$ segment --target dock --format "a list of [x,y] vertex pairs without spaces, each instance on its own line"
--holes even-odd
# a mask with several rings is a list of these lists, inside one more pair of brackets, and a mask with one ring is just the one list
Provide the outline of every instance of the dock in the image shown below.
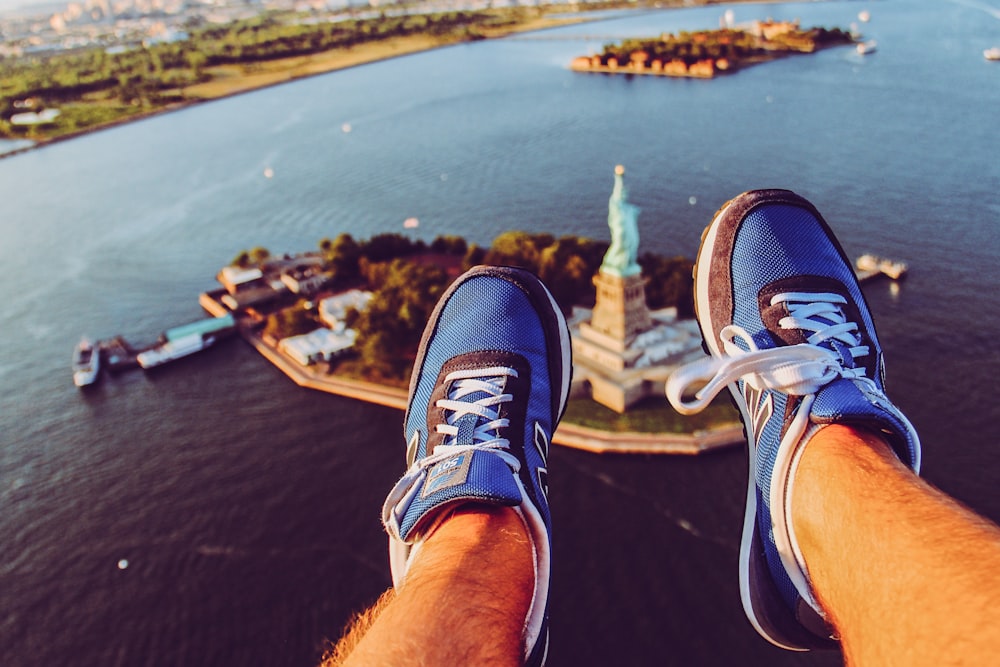
[[137,355],[148,348],[136,348],[129,344],[121,335],[112,338],[98,341],[97,345],[101,358],[101,367],[112,373],[138,368]]
[[857,259],[854,270],[859,283],[864,283],[875,279],[887,277],[893,280],[900,280],[905,277],[908,271],[908,265],[904,262],[891,260],[869,254],[864,254]]

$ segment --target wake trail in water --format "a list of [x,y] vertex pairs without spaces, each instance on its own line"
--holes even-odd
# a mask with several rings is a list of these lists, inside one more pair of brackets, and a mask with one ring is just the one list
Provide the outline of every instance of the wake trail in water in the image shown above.
[[582,474],[595,480],[621,494],[645,502],[659,515],[697,539],[717,545],[734,552],[738,551],[738,545],[729,541],[704,533],[685,518],[677,515],[667,507],[658,501],[639,493],[635,489],[620,483],[604,472],[596,472],[581,466],[570,463],[570,467]]
[[977,2],[974,0],[946,0],[953,4],[962,6],[981,11],[989,15],[998,20],[1000,20],[1000,8],[997,8],[985,3]]

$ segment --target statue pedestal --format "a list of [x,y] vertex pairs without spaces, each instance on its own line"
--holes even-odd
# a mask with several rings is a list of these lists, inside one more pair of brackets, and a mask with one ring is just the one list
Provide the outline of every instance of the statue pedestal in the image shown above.
[[596,290],[596,301],[589,328],[602,337],[604,346],[623,351],[627,348],[631,338],[653,326],[646,304],[644,288],[645,280],[639,275],[622,277],[602,271],[593,280]]

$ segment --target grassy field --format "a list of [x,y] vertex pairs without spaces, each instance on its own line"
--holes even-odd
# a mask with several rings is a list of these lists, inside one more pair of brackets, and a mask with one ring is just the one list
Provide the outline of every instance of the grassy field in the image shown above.
[[[419,34],[362,44],[346,49],[338,49],[308,56],[293,57],[245,65],[230,65],[206,68],[213,80],[185,88],[185,95],[190,98],[205,99],[214,99],[310,76],[411,54],[460,43],[458,38],[449,39],[426,34]],[[540,18],[501,30],[488,33],[488,38],[501,37],[518,32],[530,31],[587,21],[587,16],[567,18]]]

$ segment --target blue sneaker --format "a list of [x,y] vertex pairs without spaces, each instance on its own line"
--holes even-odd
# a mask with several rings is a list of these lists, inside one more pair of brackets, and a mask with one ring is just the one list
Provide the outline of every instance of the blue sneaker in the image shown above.
[[[695,268],[696,311],[709,357],[680,369],[667,380],[667,398],[680,413],[696,413],[727,385],[740,412],[749,446],[749,483],[740,558],[740,587],[744,610],[756,630],[773,644],[793,651],[836,646],[836,640],[812,591],[807,569],[796,542],[787,506],[799,453],[818,429],[834,423],[851,425],[881,433],[904,463],[919,472],[920,444],[914,428],[884,394],[884,361],[872,319],[849,260],[818,211],[806,200],[786,190],[762,190],[743,193],[724,206],[704,233]],[[708,381],[691,402],[684,401],[686,387]]]
[[424,536],[457,505],[470,502],[514,507],[524,522],[533,545],[536,581],[532,602],[525,624],[525,657],[527,665],[544,665],[548,639],[547,600],[549,587],[551,524],[547,495],[547,459],[550,440],[567,404],[572,369],[570,341],[566,322],[550,293],[534,275],[520,269],[478,266],[464,274],[443,294],[425,329],[410,382],[409,403],[404,423],[408,470],[386,498],[382,519],[390,538],[390,563],[394,586],[399,588]]

